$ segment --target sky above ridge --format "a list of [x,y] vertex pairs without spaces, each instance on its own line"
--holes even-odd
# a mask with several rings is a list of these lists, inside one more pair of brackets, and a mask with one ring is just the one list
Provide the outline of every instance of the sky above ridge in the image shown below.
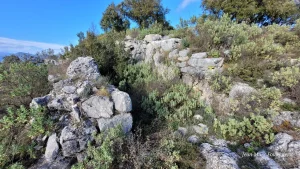
[[[91,27],[92,23],[97,26],[97,30],[100,34],[102,32],[100,28],[99,23],[103,13],[108,5],[113,2],[117,5],[122,0],[41,0],[1,0],[0,5],[0,20],[1,24],[0,29],[0,53],[3,52],[11,53],[22,52],[35,53],[41,50],[51,48],[59,52],[62,47],[71,44],[69,43],[77,44],[77,38],[76,34],[81,31],[85,32],[87,30]],[[201,3],[201,0],[162,0],[163,6],[169,8],[171,12],[165,17],[170,21],[171,25],[176,26],[179,22],[180,17],[186,19],[187,19],[194,15],[199,15],[203,12],[200,7]]]

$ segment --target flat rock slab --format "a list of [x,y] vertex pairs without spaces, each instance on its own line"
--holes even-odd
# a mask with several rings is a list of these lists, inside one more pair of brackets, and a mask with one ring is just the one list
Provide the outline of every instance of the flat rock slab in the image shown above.
[[83,111],[87,114],[88,117],[95,118],[110,118],[113,114],[113,102],[110,101],[108,97],[98,96],[94,96],[82,103],[82,107]]

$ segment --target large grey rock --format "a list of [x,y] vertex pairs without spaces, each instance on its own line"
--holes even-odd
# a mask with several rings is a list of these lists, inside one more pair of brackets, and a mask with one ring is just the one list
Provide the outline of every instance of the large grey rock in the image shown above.
[[223,58],[206,58],[200,59],[195,57],[191,57],[188,62],[189,65],[194,67],[211,68],[218,68],[222,67],[224,60]]
[[163,55],[158,51],[154,54],[153,58],[155,66],[156,66],[160,65],[163,59]]
[[49,101],[51,97],[48,95],[45,96],[36,98],[35,98],[31,101],[30,106],[32,108],[36,108],[44,106],[46,106]]
[[67,157],[71,157],[81,152],[87,148],[87,144],[88,142],[93,140],[93,134],[97,132],[97,130],[91,121],[87,120],[84,121],[77,126],[81,126],[79,127],[74,127],[66,126],[62,131],[60,137],[60,143],[62,148],[63,156]]
[[158,41],[153,41],[152,44],[156,45],[154,46],[158,46],[163,50],[161,51],[168,52],[172,51],[176,49],[180,46],[181,40],[182,39],[172,38],[170,39]]
[[47,107],[51,110],[65,110],[65,108],[61,99],[56,98],[54,99],[47,104]]
[[78,83],[78,87],[76,91],[79,96],[82,97],[87,97],[91,94],[93,86],[92,88],[92,85],[87,81],[85,81],[83,82],[79,84]]
[[134,59],[138,61],[142,61],[144,59],[147,46],[145,41],[135,40],[128,40],[124,42],[125,44],[125,49],[126,51],[130,51],[131,55],[133,56],[130,56]]
[[125,113],[127,114],[123,114],[117,115],[110,119],[102,118],[98,119],[98,125],[101,132],[119,126],[120,124],[124,133],[128,133],[131,129],[132,127],[133,121],[132,117],[130,113]]
[[110,118],[113,114],[113,102],[110,101],[108,97],[98,96],[94,96],[92,97],[91,97],[82,103],[82,108],[83,110],[89,117],[94,118]]
[[156,50],[156,49],[150,42],[149,45],[148,43],[146,47],[145,58],[145,62],[148,63],[152,63],[153,61],[153,55],[155,54]]
[[73,84],[72,80],[70,79],[64,79],[66,80],[61,80],[56,83],[53,84],[53,88],[52,92],[56,93],[57,94],[63,93],[62,92],[63,87],[68,86],[72,86]]
[[190,49],[188,48],[180,51],[179,52],[179,57],[183,57],[181,58],[186,57],[187,57],[190,51]]
[[276,162],[280,163],[283,168],[300,168],[300,153],[299,155],[300,149],[300,140],[294,140],[294,138],[292,136],[285,133],[277,133],[274,141],[268,149],[269,154],[274,158]]
[[239,158],[239,156],[226,147],[221,146],[217,146],[206,143],[202,143],[204,144],[201,144],[200,149],[202,155],[206,160],[206,169],[239,169],[237,162]]
[[78,144],[77,140],[69,140],[71,141],[67,141],[61,144],[62,148],[63,156],[68,157],[70,157],[74,155],[79,152],[80,152],[79,144]]
[[76,87],[74,86],[64,86],[62,89],[62,91],[66,94],[74,94],[76,90]]
[[273,119],[273,123],[276,125],[280,125],[284,122],[288,122],[293,126],[299,128],[300,128],[300,113],[298,112],[282,111],[284,112],[280,112],[279,115],[275,116]]
[[77,59],[71,62],[68,68],[66,73],[67,77],[72,79],[75,78],[87,79],[94,80],[101,76],[97,65],[92,57],[78,57]]
[[236,84],[232,86],[231,91],[229,93],[229,98],[231,99],[244,98],[257,91],[252,87],[247,84],[243,83],[236,83]]
[[177,66],[181,68],[183,68],[187,66],[187,63],[185,62],[179,62],[181,63],[176,63]]
[[124,113],[132,111],[132,104],[130,96],[126,92],[118,91],[120,90],[116,90],[111,93],[112,99],[114,103],[114,106],[116,110],[122,113]]
[[144,39],[144,41],[148,42],[157,41],[162,39],[162,36],[157,34],[148,34],[150,35],[146,35]]
[[202,52],[200,53],[196,53],[192,54],[191,58],[196,59],[202,59],[207,58],[207,53],[206,52]]
[[267,154],[265,150],[264,150],[257,152],[257,156],[255,156],[255,161],[264,169],[282,169],[282,167],[277,163],[268,155]]
[[55,160],[55,158],[56,158],[58,154],[59,148],[58,144],[56,140],[56,133],[52,134],[48,139],[48,140],[45,153],[45,158],[46,160],[51,161]]
[[171,59],[178,58],[179,57],[179,53],[178,49],[174,49],[174,50],[170,52],[168,57]]

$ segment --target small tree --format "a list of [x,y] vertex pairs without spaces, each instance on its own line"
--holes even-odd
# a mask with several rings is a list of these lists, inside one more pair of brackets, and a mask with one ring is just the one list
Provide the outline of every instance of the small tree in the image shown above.
[[203,0],[202,4],[205,8],[207,10],[212,14],[218,17],[220,17],[223,13],[227,13],[232,17],[230,18],[239,22],[245,21],[249,23],[258,23],[262,25],[269,25],[274,23],[279,24],[293,24],[298,17],[299,19],[299,8],[295,2],[291,0],[280,0],[282,1],[274,0],[243,0],[245,1],[237,0],[226,1],[222,0]]
[[114,5],[116,4],[113,3],[109,5],[103,14],[103,16],[100,22],[100,25],[103,30],[107,32],[108,31],[113,30],[111,31],[116,31],[118,32],[123,31],[129,28],[130,25],[129,20],[124,17],[124,15],[122,15],[119,8]]
[[7,65],[13,63],[19,63],[21,60],[18,56],[14,55],[8,55],[10,56],[6,56],[3,58],[3,62],[1,62],[5,65]]
[[125,0],[119,5],[118,5],[121,10],[122,13],[129,18],[134,21],[138,24],[140,28],[147,28],[156,22],[164,25],[169,26],[169,23],[166,21],[165,16],[169,11],[169,9],[164,8],[161,3],[161,0]]

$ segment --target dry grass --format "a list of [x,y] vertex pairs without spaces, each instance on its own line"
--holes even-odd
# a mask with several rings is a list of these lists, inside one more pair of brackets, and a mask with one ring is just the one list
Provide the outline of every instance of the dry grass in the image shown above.
[[109,92],[105,87],[101,87],[95,94],[98,96],[105,96],[110,97],[110,93]]

